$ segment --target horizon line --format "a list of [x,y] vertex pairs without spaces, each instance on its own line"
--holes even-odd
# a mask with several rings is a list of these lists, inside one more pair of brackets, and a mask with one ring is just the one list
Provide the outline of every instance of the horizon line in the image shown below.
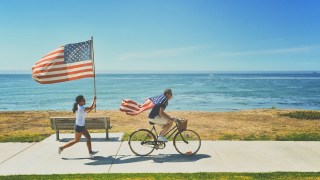
[[[320,75],[320,70],[239,70],[235,71],[231,70],[218,70],[220,71],[212,70],[213,71],[207,70],[203,70],[201,71],[99,71],[95,73],[98,74],[206,74],[225,73],[311,73],[315,74],[319,73]],[[22,71],[10,70],[0,70],[0,74],[31,74],[30,72],[21,70]]]

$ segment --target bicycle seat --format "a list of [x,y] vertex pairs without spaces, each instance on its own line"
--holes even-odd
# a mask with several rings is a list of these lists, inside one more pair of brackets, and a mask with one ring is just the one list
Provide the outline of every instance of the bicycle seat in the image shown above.
[[151,125],[155,125],[155,123],[149,121],[150,126]]

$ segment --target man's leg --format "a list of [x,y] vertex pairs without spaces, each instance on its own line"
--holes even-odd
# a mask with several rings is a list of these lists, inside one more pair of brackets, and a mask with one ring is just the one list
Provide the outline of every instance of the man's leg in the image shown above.
[[173,121],[171,120],[167,120],[167,125],[166,123],[163,127],[163,129],[160,133],[159,136],[164,136],[164,134],[168,132],[173,124]]

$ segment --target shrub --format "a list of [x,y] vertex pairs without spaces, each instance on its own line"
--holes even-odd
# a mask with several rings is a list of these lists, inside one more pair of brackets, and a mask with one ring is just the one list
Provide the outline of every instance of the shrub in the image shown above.
[[320,120],[320,112],[314,111],[295,111],[293,112],[282,114],[282,116],[286,116],[292,118],[298,119],[309,120]]

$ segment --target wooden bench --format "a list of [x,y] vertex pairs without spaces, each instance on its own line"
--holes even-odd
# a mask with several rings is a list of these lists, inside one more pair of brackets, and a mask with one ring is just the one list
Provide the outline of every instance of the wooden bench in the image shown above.
[[[59,130],[73,130],[74,128],[76,118],[74,117],[50,117],[51,128],[56,131],[56,140],[59,140]],[[112,125],[110,123],[110,118],[108,117],[86,117],[85,124],[86,128],[89,129],[105,129],[106,131],[106,139],[109,140],[109,129],[113,128],[112,127]]]

